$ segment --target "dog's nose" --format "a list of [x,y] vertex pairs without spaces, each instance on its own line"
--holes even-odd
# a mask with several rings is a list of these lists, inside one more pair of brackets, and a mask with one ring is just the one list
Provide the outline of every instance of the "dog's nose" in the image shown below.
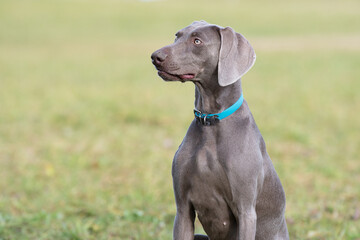
[[155,66],[160,66],[165,60],[167,56],[167,54],[166,54],[162,51],[155,51],[151,56],[152,61]]

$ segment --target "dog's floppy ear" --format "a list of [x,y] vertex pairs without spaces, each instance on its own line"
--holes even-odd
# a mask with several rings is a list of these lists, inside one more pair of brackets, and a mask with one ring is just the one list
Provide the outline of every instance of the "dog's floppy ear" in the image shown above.
[[246,72],[248,72],[255,62],[256,55],[252,47],[249,43],[241,34],[237,33],[230,27],[222,28],[219,29],[221,40],[219,56],[218,67],[218,82],[220,86],[226,86],[231,84],[235,82],[241,78]]

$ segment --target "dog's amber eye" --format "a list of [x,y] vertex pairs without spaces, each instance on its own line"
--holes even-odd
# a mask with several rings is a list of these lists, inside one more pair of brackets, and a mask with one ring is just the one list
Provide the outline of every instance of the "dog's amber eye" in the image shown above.
[[195,39],[194,42],[194,44],[198,45],[202,43],[202,41],[198,39]]

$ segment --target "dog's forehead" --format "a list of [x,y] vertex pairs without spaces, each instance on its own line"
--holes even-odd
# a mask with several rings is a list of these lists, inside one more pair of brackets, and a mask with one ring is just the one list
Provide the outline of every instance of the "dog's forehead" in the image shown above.
[[184,35],[191,34],[195,32],[200,31],[204,33],[212,31],[216,28],[220,28],[219,26],[212,24],[210,24],[204,21],[196,21],[194,22],[188,26],[178,31],[177,34]]

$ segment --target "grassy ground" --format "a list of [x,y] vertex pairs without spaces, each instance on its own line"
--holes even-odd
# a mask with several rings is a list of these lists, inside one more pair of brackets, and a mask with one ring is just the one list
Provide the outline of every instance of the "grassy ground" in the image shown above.
[[[155,2],[121,1],[1,0],[0,5],[0,239],[171,239],[172,225],[175,212],[170,170],[172,158],[192,118],[193,88],[192,84],[164,83],[158,78],[150,60],[150,53],[173,40],[175,32],[195,20],[202,19],[225,26],[229,25],[246,36],[257,52],[257,61],[254,67],[243,79],[244,93],[266,142],[269,151],[287,194],[287,219],[291,239],[360,239],[360,81],[360,29],[359,0],[284,1],[251,1],[239,3],[235,1],[159,1]],[[202,231],[198,223],[197,231]]]

